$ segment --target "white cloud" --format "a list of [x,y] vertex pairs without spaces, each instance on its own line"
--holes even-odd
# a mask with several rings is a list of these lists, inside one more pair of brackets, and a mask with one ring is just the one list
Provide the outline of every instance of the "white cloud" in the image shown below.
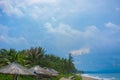
[[[22,16],[26,16],[31,17],[35,19],[40,19],[38,18],[44,17],[46,18],[54,16],[61,17],[67,16],[72,14],[76,14],[80,12],[88,11],[93,12],[94,10],[98,10],[97,6],[98,8],[101,5],[100,3],[98,7],[98,4],[96,6],[95,4],[93,5],[94,0],[90,3],[88,0],[70,0],[72,1],[66,0],[67,1],[63,0],[23,0],[25,1],[17,0],[0,0],[0,6],[3,12],[4,13],[10,16],[11,15]],[[96,2],[98,3],[98,1]],[[60,15],[62,16],[59,16]]]
[[24,44],[28,45],[28,41],[23,37],[22,36],[18,37],[10,37],[8,33],[9,33],[9,28],[5,26],[1,25],[0,26],[0,43],[5,43],[11,45],[15,44],[13,45],[19,45]]
[[120,26],[112,23],[110,22],[109,22],[105,24],[106,27],[112,30],[117,31],[115,30],[120,30]]
[[15,44],[13,45],[18,45],[21,44],[19,45],[24,44],[28,44],[27,40],[23,37],[12,37],[1,35],[0,36],[0,42],[5,43],[12,45]]
[[70,51],[71,54],[73,55],[77,55],[88,54],[90,52],[90,48],[80,48],[82,49]]
[[57,2],[58,1],[60,0],[27,0],[25,1],[29,3],[28,4],[32,5],[33,4],[45,3],[49,3],[53,4]]
[[23,0],[25,1],[17,0],[14,1],[10,0],[0,0],[0,8],[2,9],[3,13],[7,14],[9,16],[13,15],[21,17],[22,16],[26,16],[31,17],[36,19],[37,17],[37,19],[43,17],[47,16],[47,17],[52,15],[58,11],[58,8],[57,3],[61,0],[49,0],[51,1],[47,0]]
[[74,29],[74,28],[67,24],[60,23],[56,26],[55,24],[55,26],[51,23],[47,23],[46,22],[45,27],[47,31],[48,32],[53,34],[58,35],[58,34],[70,37],[75,37],[73,38],[78,37],[82,37],[86,38],[93,37],[98,31],[99,33],[99,29],[95,26],[89,26],[84,30],[86,31],[82,31]]
[[45,26],[45,27],[49,33],[60,34],[64,35],[69,36],[71,37],[76,35],[76,36],[80,34],[81,34],[81,32],[72,28],[70,28],[72,27],[66,24],[61,23],[56,27],[57,26],[53,27],[54,26],[50,23],[46,23]]
[[[55,46],[59,47],[59,49],[67,49],[71,47],[71,48],[75,47],[79,47],[86,46],[91,47],[91,44],[92,46],[94,42],[95,44],[95,40],[99,37],[98,36],[100,30],[95,26],[88,26],[88,27],[84,29],[84,28],[81,30],[75,29],[74,27],[67,24],[60,23],[56,24],[58,23],[53,24],[55,23],[46,23],[45,26],[46,31],[48,36],[49,36],[53,37],[49,39],[52,39],[52,43],[50,40],[49,44],[50,43]],[[89,49],[84,49],[87,50]],[[47,39],[48,41],[48,38]],[[79,46],[76,46],[77,45]]]
[[100,30],[95,26],[94,25],[86,27],[85,31],[83,33],[84,37],[94,37]]
[[9,0],[1,0],[0,3],[0,7],[2,8],[3,12],[4,14],[5,12],[8,16],[12,15],[23,16],[23,12],[17,7],[13,6],[12,2]]
[[0,35],[0,42],[3,42],[8,43],[8,40],[2,35]]

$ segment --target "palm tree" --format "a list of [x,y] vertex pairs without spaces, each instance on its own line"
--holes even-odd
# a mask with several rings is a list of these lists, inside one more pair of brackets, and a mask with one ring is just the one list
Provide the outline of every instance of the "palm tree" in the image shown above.
[[31,48],[30,49],[25,51],[25,54],[28,56],[26,62],[27,60],[27,65],[28,67],[40,64],[44,53],[44,49],[41,47],[40,47],[36,48],[38,47],[34,48],[33,47]]
[[25,51],[26,50],[20,50],[22,51],[18,51],[16,61],[17,59],[17,62],[24,66],[28,66],[26,64],[28,56],[25,54],[24,55]]
[[4,66],[5,65],[9,63],[6,63],[10,60],[7,59],[7,55],[8,51],[5,49],[0,49],[0,67]]
[[73,71],[76,70],[76,69],[73,63],[73,59],[71,54],[69,54],[69,58],[67,59],[58,57],[54,55],[48,54],[44,54],[45,52],[43,48],[41,47],[32,48],[34,47],[31,48],[27,50],[23,50],[17,51],[14,49],[10,49],[8,50],[4,49],[0,49],[0,67],[3,66],[4,66],[13,62],[17,62],[24,66],[29,67],[35,66],[36,65],[40,65],[42,67],[49,67],[54,69],[62,73],[68,73]]
[[0,49],[0,66],[4,66],[11,63],[12,62],[16,61],[17,57],[18,57],[17,52],[13,49],[5,50],[7,49]]

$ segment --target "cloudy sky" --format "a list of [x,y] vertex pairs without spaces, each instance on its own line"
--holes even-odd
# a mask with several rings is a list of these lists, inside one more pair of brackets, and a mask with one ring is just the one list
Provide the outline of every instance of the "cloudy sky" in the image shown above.
[[[62,57],[68,57],[68,53],[72,53],[74,57],[74,62],[77,68],[80,69],[86,69],[91,70],[95,68],[103,69],[109,67],[107,66],[111,66],[116,69],[120,67],[120,58],[117,56],[120,56],[120,0],[23,0],[25,1],[17,0],[0,0],[0,48],[14,48],[18,50],[23,49],[27,49],[31,47],[41,46],[45,49],[47,53],[51,53]],[[97,64],[93,66],[93,63]],[[104,65],[101,68],[100,65]]]

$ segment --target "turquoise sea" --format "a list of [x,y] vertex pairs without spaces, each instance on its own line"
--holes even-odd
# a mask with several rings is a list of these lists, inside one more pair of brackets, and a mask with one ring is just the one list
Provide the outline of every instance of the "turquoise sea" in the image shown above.
[[[109,49],[108,51],[108,48],[107,50],[102,49],[104,50],[100,49],[102,50],[96,50],[100,52],[97,53],[97,52],[90,53],[92,54],[82,55],[78,57],[73,58],[78,61],[75,62],[77,62],[76,65],[78,69],[84,71],[85,74],[84,75],[95,77],[100,79],[98,80],[120,80],[120,48],[118,52],[118,50],[113,50]],[[111,50],[111,51],[109,53],[109,50]]]
[[85,76],[95,78],[99,80],[120,80],[120,73],[86,73],[81,75]]

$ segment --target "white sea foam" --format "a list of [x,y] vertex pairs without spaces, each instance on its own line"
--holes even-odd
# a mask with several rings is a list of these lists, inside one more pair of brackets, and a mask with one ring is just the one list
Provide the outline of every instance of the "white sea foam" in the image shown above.
[[100,80],[115,80],[117,79],[113,77],[109,78],[104,78],[97,76],[92,76],[88,74],[82,74],[82,76],[88,77]]

